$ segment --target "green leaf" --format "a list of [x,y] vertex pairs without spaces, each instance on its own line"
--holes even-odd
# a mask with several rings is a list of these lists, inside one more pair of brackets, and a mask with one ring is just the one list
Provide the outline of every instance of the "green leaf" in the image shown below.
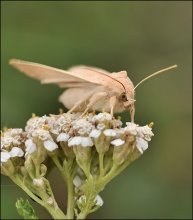
[[33,208],[27,199],[25,202],[24,199],[21,198],[17,200],[16,205],[17,210],[19,214],[20,215],[25,219],[38,219],[38,218]]

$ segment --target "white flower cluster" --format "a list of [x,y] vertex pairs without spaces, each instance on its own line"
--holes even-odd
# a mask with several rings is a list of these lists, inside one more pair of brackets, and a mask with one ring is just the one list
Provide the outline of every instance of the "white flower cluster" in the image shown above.
[[11,158],[16,157],[25,159],[30,155],[38,152],[38,149],[42,147],[49,153],[61,148],[61,144],[65,143],[68,148],[79,146],[85,148],[94,146],[98,142],[102,143],[106,141],[111,147],[119,147],[129,145],[132,136],[132,141],[141,154],[148,148],[148,143],[153,135],[152,130],[148,125],[141,127],[133,123],[128,122],[124,128],[122,126],[122,122],[118,119],[114,119],[109,113],[89,114],[80,119],[80,113],[72,114],[64,113],[64,114],[39,117],[34,116],[30,119],[28,121],[24,131],[21,129],[10,129],[1,133],[1,164],[5,163]]
[[6,162],[11,158],[18,157],[23,157],[24,153],[23,149],[22,148],[22,144],[26,137],[25,131],[24,133],[22,129],[9,129],[7,130],[1,134],[1,163]]

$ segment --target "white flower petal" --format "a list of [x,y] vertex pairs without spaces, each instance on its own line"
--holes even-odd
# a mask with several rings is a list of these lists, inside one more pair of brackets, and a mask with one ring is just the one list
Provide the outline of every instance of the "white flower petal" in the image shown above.
[[75,176],[74,180],[73,178],[73,183],[75,186],[75,187],[79,188],[81,186],[82,182],[81,178],[79,176]]
[[81,143],[81,137],[77,136],[79,137],[74,137],[69,139],[68,142],[68,146],[70,147],[76,145],[80,145]]
[[44,146],[47,150],[51,152],[58,148],[58,146],[55,142],[48,140],[46,141],[44,141]]
[[11,157],[22,157],[24,154],[24,152],[22,151],[23,150],[17,147],[13,147],[11,151],[9,153]]
[[97,195],[95,199],[96,205],[101,207],[102,205],[103,207],[104,202],[102,198],[98,195]]
[[107,129],[103,131],[104,135],[106,136],[115,137],[116,135],[116,131],[112,129]]
[[57,142],[63,142],[61,141],[65,142],[68,141],[68,140],[70,136],[69,135],[65,133],[61,133],[57,138]]
[[142,138],[137,137],[136,140],[136,146],[141,153],[143,153],[148,147],[148,142],[146,141]]
[[93,130],[92,130],[89,136],[93,138],[98,138],[100,136],[101,132],[100,130],[95,129]]
[[26,148],[26,152],[27,154],[31,154],[37,150],[37,147],[35,143],[30,139],[29,139],[27,140],[26,140],[25,144]]
[[6,162],[11,158],[11,155],[7,152],[1,152],[1,163]]
[[82,137],[81,140],[81,146],[84,147],[92,147],[93,146],[93,142],[91,138],[89,137]]
[[112,141],[111,144],[115,146],[120,146],[124,144],[126,142],[124,140],[120,139],[116,139]]

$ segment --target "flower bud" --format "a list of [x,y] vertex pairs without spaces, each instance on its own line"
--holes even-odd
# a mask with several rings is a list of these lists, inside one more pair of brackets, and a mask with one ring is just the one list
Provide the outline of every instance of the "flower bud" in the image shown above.
[[35,186],[43,188],[44,186],[44,182],[43,178],[34,178],[33,181],[34,186]]

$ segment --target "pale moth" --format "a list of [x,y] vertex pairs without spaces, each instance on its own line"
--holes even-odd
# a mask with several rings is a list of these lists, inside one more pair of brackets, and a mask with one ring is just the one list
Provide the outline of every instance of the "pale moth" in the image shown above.
[[11,59],[9,63],[17,69],[29,76],[36,79],[40,80],[42,84],[47,84],[52,83],[56,84],[62,88],[67,88],[58,99],[69,110],[68,112],[80,111],[83,112],[82,116],[86,113],[91,110],[103,111],[107,111],[111,113],[112,116],[114,112],[121,112],[125,110],[129,110],[131,117],[131,121],[134,122],[135,107],[134,105],[135,101],[135,88],[146,80],[154,76],[169,70],[177,67],[177,65],[170,66],[154,73],[142,80],[135,86],[129,78],[126,71],[115,72],[111,73],[105,70],[93,67],[87,66],[76,66],[72,67],[67,70],[63,70],[44,65],[31,62],[14,59]]

